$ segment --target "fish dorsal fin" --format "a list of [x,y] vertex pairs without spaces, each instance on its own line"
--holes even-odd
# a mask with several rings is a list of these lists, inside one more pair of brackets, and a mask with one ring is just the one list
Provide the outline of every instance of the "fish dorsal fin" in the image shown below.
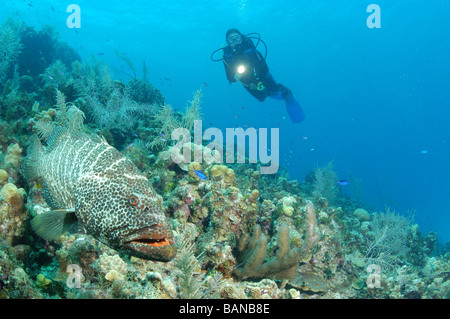
[[30,146],[27,152],[27,156],[24,160],[22,168],[23,174],[27,181],[32,181],[40,177],[40,173],[39,164],[40,160],[44,153],[44,149],[37,135],[33,135],[30,139]]
[[83,125],[85,117],[84,113],[73,104],[67,108],[67,103],[65,103],[65,96],[58,91],[58,98],[59,100],[58,104],[57,121],[54,125],[54,127],[48,139],[47,146],[47,151],[49,152],[55,148],[59,143],[60,141],[68,136],[73,136],[77,134],[83,135]]
[[59,210],[49,211],[38,215],[31,220],[31,225],[34,232],[41,237],[46,240],[54,240],[72,228],[74,224],[78,221],[76,217],[74,209],[66,209],[64,210]]
[[56,126],[53,130],[51,134],[48,139],[47,146],[47,152],[51,152],[59,143],[61,140],[65,138],[68,134],[68,128],[66,127],[60,126]]
[[108,143],[104,137],[95,134],[91,134],[84,132],[72,131],[66,127],[58,126],[53,129],[53,130],[47,142],[47,149],[46,147],[47,152],[51,152],[55,148],[57,147],[60,142],[67,138],[73,138],[81,140],[91,140],[97,143]]

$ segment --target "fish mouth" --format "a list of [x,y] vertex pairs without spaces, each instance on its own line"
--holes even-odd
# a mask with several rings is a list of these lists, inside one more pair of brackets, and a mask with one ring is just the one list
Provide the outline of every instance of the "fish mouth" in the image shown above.
[[142,228],[135,231],[128,235],[123,242],[124,248],[132,255],[145,259],[159,261],[170,261],[175,257],[176,251],[172,235],[165,226],[157,224],[151,226]]

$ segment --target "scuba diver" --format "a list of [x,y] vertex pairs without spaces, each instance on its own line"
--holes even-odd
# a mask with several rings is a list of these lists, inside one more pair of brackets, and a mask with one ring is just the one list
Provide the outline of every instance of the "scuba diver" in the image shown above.
[[[244,35],[238,30],[233,28],[226,31],[226,45],[212,53],[211,58],[214,61],[223,61],[227,78],[230,84],[239,81],[249,93],[253,95],[258,101],[263,102],[268,97],[280,100],[284,99],[289,116],[294,123],[300,123],[305,119],[305,115],[302,109],[298,103],[294,98],[292,92],[285,86],[276,82],[270,73],[265,58],[255,47],[260,43],[266,44],[258,37],[250,36],[255,33]],[[222,59],[214,59],[213,56],[218,50],[223,50],[223,55]],[[251,39],[258,39],[256,46]],[[267,54],[267,46],[266,48],[266,56]]]

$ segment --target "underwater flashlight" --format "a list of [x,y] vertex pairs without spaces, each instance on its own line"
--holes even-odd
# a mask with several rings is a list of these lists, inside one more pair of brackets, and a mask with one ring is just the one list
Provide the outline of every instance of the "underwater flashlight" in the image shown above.
[[245,71],[246,70],[244,65],[240,65],[237,70],[237,71],[239,74],[243,74]]

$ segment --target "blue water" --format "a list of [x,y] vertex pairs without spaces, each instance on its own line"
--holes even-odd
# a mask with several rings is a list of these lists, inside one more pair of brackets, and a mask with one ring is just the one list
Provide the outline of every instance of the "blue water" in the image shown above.
[[[21,1],[1,2],[0,23],[12,12],[28,24],[39,28],[44,24],[53,24],[64,40],[77,49],[83,59],[90,59],[92,55],[119,69],[123,63],[114,52],[114,48],[124,52],[139,66],[145,61],[150,71],[149,79],[165,95],[166,103],[183,110],[195,89],[203,88],[204,126],[272,128],[280,127],[280,162],[289,172],[290,178],[302,181],[307,173],[318,166],[326,166],[331,159],[340,179],[355,178],[362,180],[364,201],[375,210],[383,210],[386,205],[402,215],[415,210],[415,219],[423,232],[436,231],[441,242],[450,242],[450,129],[450,23],[450,1],[434,0],[356,1],[252,0],[128,1],[76,1],[81,9],[81,28],[77,30],[66,28],[67,6],[75,1]],[[244,33],[259,32],[268,47],[267,61],[274,79],[290,88],[306,113],[307,119],[300,125],[291,124],[282,101],[270,100],[260,103],[251,96],[238,84],[228,85],[222,64],[210,61],[211,52],[223,45],[226,30],[234,26]],[[367,28],[367,5],[377,3],[381,9],[381,29]],[[129,80],[123,74],[117,73],[115,77]]]

